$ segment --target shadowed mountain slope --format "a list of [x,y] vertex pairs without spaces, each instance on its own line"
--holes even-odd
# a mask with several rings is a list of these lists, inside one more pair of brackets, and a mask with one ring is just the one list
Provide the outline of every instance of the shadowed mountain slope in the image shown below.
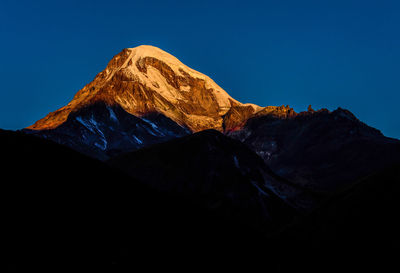
[[264,235],[237,220],[232,206],[226,210],[215,207],[205,207],[202,202],[155,190],[109,167],[101,162],[82,155],[68,148],[46,140],[25,134],[0,130],[0,147],[3,160],[1,190],[4,212],[2,216],[3,229],[1,246],[9,272],[25,272],[29,271],[58,272],[84,271],[89,272],[122,272],[138,270],[142,272],[187,272],[211,268],[259,268],[266,250],[259,251],[259,245],[266,240]]
[[37,135],[42,137],[70,147],[80,152],[98,159],[105,160],[113,155],[129,151],[189,134],[190,131],[182,127],[163,115],[158,113],[149,113],[141,117],[137,117],[128,113],[118,105],[110,106],[102,102],[97,102],[70,114],[65,122],[56,128],[41,131],[25,129],[24,132]]
[[243,142],[260,155],[275,173],[297,184],[313,190],[333,192],[343,187],[348,187],[350,183],[364,176],[396,163],[400,163],[400,140],[387,138],[379,131],[359,121],[351,112],[340,108],[332,112],[325,110],[303,112],[288,118],[278,118],[272,115],[251,118],[246,124],[243,129],[228,133],[228,135]]
[[186,197],[192,200],[203,200],[208,207],[217,207],[225,211],[229,214],[233,213],[244,222],[258,228],[264,232],[271,231],[288,222],[295,215],[295,211],[285,203],[274,193],[271,185],[281,183],[284,187],[286,182],[277,180],[274,175],[259,156],[238,141],[229,138],[216,130],[208,130],[119,156],[110,160],[109,164],[124,171],[135,179],[162,191]]

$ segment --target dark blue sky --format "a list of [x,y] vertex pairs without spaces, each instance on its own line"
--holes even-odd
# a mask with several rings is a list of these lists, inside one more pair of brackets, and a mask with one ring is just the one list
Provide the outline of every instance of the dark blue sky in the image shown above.
[[310,103],[314,109],[325,107],[331,110],[341,107],[349,109],[364,122],[381,130],[386,135],[400,139],[400,117],[398,108],[400,99],[400,1],[338,1],[193,1],[65,1],[15,1],[1,0],[0,5],[0,89],[0,128],[15,129],[27,126],[48,113],[68,103],[79,89],[92,80],[97,73],[104,69],[109,60],[124,48],[147,44],[156,46],[174,55],[190,67],[208,75],[236,99],[261,105],[291,105],[297,111],[305,110]]

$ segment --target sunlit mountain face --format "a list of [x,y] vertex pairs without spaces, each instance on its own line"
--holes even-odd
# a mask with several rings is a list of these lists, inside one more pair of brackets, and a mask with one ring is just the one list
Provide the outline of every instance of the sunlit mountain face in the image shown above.
[[[135,48],[125,49],[111,60],[105,70],[99,73],[94,80],[77,93],[72,101],[66,106],[48,115],[27,128],[48,137],[65,132],[69,135],[68,140],[57,140],[66,143],[71,141],[76,142],[75,146],[87,143],[90,147],[95,146],[96,152],[102,152],[106,155],[111,150],[120,149],[125,151],[145,146],[153,136],[160,142],[168,139],[172,136],[179,136],[208,129],[214,129],[222,132],[226,132],[240,129],[250,117],[269,114],[281,117],[285,117],[295,114],[290,107],[261,107],[251,104],[243,104],[235,100],[212,80],[208,77],[186,66],[173,56],[155,47],[149,46],[140,46]],[[104,131],[111,130],[121,134],[127,133],[126,141],[122,144],[118,144],[119,138],[115,139]],[[79,131],[72,138],[70,126]],[[89,136],[97,135],[96,140]],[[127,128],[115,128],[119,126],[124,126]],[[127,145],[127,141],[133,144]]]
[[[326,109],[314,110],[310,106],[307,111],[297,113],[289,106],[260,106],[237,101],[207,76],[188,67],[173,56],[151,45],[125,49],[114,57],[103,71],[75,95],[70,103],[19,132],[0,131],[3,157],[7,159],[4,176],[13,176],[17,168],[17,182],[7,181],[5,185],[9,239],[6,244],[10,266],[42,268],[37,257],[50,257],[43,270],[84,268],[107,272],[127,272],[146,266],[151,271],[201,271],[215,263],[219,269],[265,269],[272,272],[298,269],[318,270],[319,266],[331,261],[327,257],[341,247],[368,257],[373,255],[378,266],[382,263],[374,247],[364,244],[356,227],[365,222],[362,234],[370,236],[367,241],[378,243],[378,234],[388,233],[383,237],[398,242],[397,225],[393,220],[398,208],[400,151],[400,140],[386,137],[378,130],[362,122],[349,111],[341,108],[331,112]],[[398,244],[379,242],[379,254],[394,252]],[[305,262],[305,255],[330,254],[310,265]],[[24,233],[24,229],[31,221],[38,221],[32,232]],[[15,246],[13,238],[18,238],[18,244],[28,248],[27,252]],[[33,234],[40,234],[40,242]],[[355,258],[352,265],[360,265]],[[33,246],[40,244],[37,252]]]

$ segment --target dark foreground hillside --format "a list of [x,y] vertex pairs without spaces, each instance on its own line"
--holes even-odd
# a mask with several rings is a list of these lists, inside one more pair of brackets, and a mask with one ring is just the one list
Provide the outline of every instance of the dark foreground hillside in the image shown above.
[[218,208],[238,220],[269,236],[279,231],[283,225],[287,225],[298,213],[271,190],[270,184],[285,183],[284,181],[278,181],[275,174],[269,169],[258,155],[241,142],[230,138],[215,130],[206,130],[201,132],[179,138],[118,156],[108,161],[109,164],[123,171],[142,183],[165,192],[179,196],[186,197],[191,200],[198,200],[208,207]]
[[[304,267],[313,272],[324,271],[361,272],[365,271],[376,272],[399,272],[400,266],[397,258],[400,252],[400,204],[399,200],[400,188],[400,164],[395,164],[356,182],[354,186],[337,194],[318,209],[306,216],[299,219],[279,235],[275,240],[281,245],[289,246],[285,249],[286,256],[280,256],[281,271],[289,271]],[[287,263],[286,255],[292,259],[293,263]]]
[[[224,206],[205,206],[198,197],[179,195],[172,191],[160,191],[153,185],[149,186],[104,164],[49,141],[15,132],[0,131],[0,145],[2,160],[1,192],[3,205],[2,221],[3,225],[2,242],[4,265],[9,272],[79,272],[203,272],[214,271],[227,272],[239,269],[244,272],[324,272],[332,270],[344,272],[361,272],[371,268],[383,272],[395,272],[397,267],[394,257],[399,252],[398,219],[399,205],[399,166],[394,166],[357,182],[354,187],[338,193],[323,206],[306,216],[290,216],[296,218],[269,236],[236,219],[238,208],[226,201]],[[226,151],[232,166],[237,166],[230,150]],[[239,160],[246,157],[247,151],[241,150],[237,152]],[[226,147],[226,141],[219,139],[224,143],[211,142],[218,147]],[[274,198],[263,204],[282,204]],[[162,169],[171,175],[177,175],[177,170]],[[224,160],[223,153],[218,152],[217,160]],[[252,197],[254,189],[244,186]],[[138,154],[134,157],[143,159],[147,156]],[[291,209],[274,211],[292,213]],[[165,179],[155,173],[152,178]],[[208,170],[214,164],[204,163]],[[158,157],[161,161],[164,155],[160,153]],[[142,166],[152,165],[143,161]],[[162,147],[161,152],[170,150]],[[198,148],[205,144],[200,141]]]
[[231,268],[239,266],[254,267],[261,263],[256,261],[249,264],[249,260],[261,255],[257,250],[257,246],[264,245],[265,239],[258,233],[237,222],[233,223],[229,217],[217,211],[210,211],[194,204],[189,200],[157,192],[108,167],[104,164],[84,156],[60,145],[32,136],[2,130],[0,134],[1,156],[3,160],[1,189],[4,212],[2,216],[3,229],[2,234],[2,247],[6,267],[9,272],[60,272],[64,271],[109,272],[145,272],[182,271],[189,272],[195,269],[216,268],[220,267]]

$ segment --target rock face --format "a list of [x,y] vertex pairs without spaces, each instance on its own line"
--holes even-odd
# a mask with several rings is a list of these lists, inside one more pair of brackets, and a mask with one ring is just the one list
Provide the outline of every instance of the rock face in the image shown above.
[[278,106],[280,107],[272,106],[262,107],[252,104],[242,104],[240,105],[236,105],[231,107],[229,111],[224,115],[223,126],[224,132],[228,133],[240,130],[242,129],[250,118],[258,117],[263,116],[272,116],[280,119],[284,119],[296,116],[296,114],[293,109],[288,106]]

